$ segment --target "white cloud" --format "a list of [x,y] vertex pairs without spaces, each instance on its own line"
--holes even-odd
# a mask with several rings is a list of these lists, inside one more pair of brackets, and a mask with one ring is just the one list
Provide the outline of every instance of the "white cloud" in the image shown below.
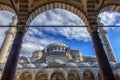
[[71,39],[80,40],[85,40],[90,38],[89,34],[86,29],[85,27],[53,27],[55,28],[51,27],[49,28],[42,28],[40,29],[54,34],[59,34],[66,37],[68,39],[73,40]]
[[117,17],[119,17],[120,15],[120,13],[116,12],[104,12],[99,15],[99,16],[101,19],[103,24],[109,27],[109,25],[112,26],[110,25],[119,26],[120,26],[119,24],[120,24],[120,22],[118,23],[116,23],[117,21]]
[[9,25],[12,21],[12,17],[15,15],[13,13],[6,11],[0,11],[0,25],[2,25],[9,26]]
[[[50,37],[45,34],[44,35],[42,31],[46,31],[50,33],[53,33],[55,35],[59,34],[66,37],[67,39],[74,40],[72,39],[77,40],[84,40],[84,42],[87,42],[90,38],[90,37],[86,29],[87,28],[81,27],[65,27],[67,28],[63,27],[46,28],[30,27],[24,38],[24,40],[22,46],[21,55],[27,54],[25,55],[31,55],[32,52],[37,49],[38,51],[38,49],[42,49],[46,46],[51,43],[57,42],[61,42],[60,41],[53,39],[55,38]],[[70,12],[63,10],[64,11],[58,10],[51,10],[49,11],[48,11],[38,16],[37,17],[31,24],[32,25],[84,25],[84,24],[80,18],[75,15],[70,13]],[[99,16],[102,17],[102,22],[106,24],[106,25],[110,25],[115,24],[116,21],[115,20],[118,15],[117,13],[113,13],[111,14],[107,12],[104,13]],[[0,24],[3,25],[8,25],[11,21],[11,17],[12,19],[13,14],[11,14],[4,12],[0,12]],[[0,45],[1,45],[4,39],[5,34],[4,34],[7,29],[3,28],[0,28]],[[119,24],[118,22],[117,25]]]
[[0,48],[2,45],[3,41],[5,37],[5,33],[8,29],[8,27],[0,27]]
[[54,10],[49,10],[43,13],[38,16],[32,21],[31,25],[77,25],[75,24],[80,25],[84,25],[84,24],[80,18],[74,14],[73,14],[70,12],[65,10],[57,9],[52,9]]
[[0,48],[2,45],[3,41],[5,37],[5,33],[8,29],[10,27],[2,27],[2,25],[8,26],[12,21],[12,18],[14,14],[10,12],[6,11],[0,11]]

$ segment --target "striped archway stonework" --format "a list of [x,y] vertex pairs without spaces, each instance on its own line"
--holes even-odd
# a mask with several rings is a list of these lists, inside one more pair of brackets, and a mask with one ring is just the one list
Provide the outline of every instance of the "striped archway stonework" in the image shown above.
[[2,4],[0,4],[0,10],[3,10],[8,11],[14,13],[15,13],[15,10],[9,6]]
[[81,11],[77,8],[71,5],[65,3],[57,2],[53,2],[55,3],[50,3],[43,5],[42,6],[38,8],[29,15],[28,20],[26,24],[28,26],[30,26],[30,24],[33,20],[34,19],[40,14],[46,11],[51,9],[55,9],[58,8],[67,10],[75,14],[82,19],[82,20],[86,26],[89,24],[87,20],[87,18],[83,13],[82,11]]
[[106,11],[111,11],[120,12],[120,5],[107,5],[105,6],[101,9],[99,14]]

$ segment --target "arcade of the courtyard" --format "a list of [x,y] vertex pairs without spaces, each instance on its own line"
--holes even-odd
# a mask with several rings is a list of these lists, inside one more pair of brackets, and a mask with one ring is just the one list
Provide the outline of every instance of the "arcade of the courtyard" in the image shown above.
[[[75,14],[81,18],[85,24],[93,42],[94,47],[99,65],[101,76],[102,79],[105,80],[115,80],[114,75],[109,63],[106,55],[108,55],[110,60],[117,62],[113,53],[109,44],[109,42],[107,45],[110,51],[109,52],[108,50],[109,54],[105,52],[105,51],[102,44],[98,30],[98,26],[105,26],[98,23],[96,22],[97,18],[96,16],[102,12],[111,10],[112,11],[120,12],[120,0],[115,1],[111,0],[102,1],[90,0],[69,0],[71,1],[65,0],[57,0],[59,1],[53,0],[19,0],[21,1],[15,0],[9,0],[5,2],[4,0],[0,0],[0,10],[4,10],[16,13],[16,15],[13,19],[12,24],[9,26],[17,26],[17,30],[16,33],[11,50],[10,50],[8,58],[6,62],[6,64],[2,74],[2,79],[0,80],[12,80],[16,71],[17,64],[19,56],[22,43],[24,36],[27,30],[28,30],[28,26],[30,26],[30,24],[35,17],[45,11],[52,9],[58,8],[67,10],[74,13]],[[16,77],[16,80],[46,80],[46,78],[49,80],[74,80],[72,79],[81,80],[100,80],[98,74],[99,73],[94,73],[91,71],[85,71],[78,73],[80,72],[74,71],[68,71],[70,70],[64,72],[60,71],[51,72],[50,73],[49,68],[47,72],[41,72],[43,71],[37,72],[33,72],[35,71],[30,72],[26,71],[21,73],[20,74],[18,69],[18,73]],[[3,47],[4,47],[1,52],[2,53],[0,57],[1,64],[2,63],[5,61],[5,58],[9,48],[9,45],[13,37],[14,31],[16,29],[10,28],[10,31],[6,39],[7,39]],[[106,33],[105,35],[101,34],[102,36],[106,37]],[[106,43],[107,37],[106,39],[102,41],[105,41]],[[13,63],[13,65],[10,65],[10,63]],[[80,70],[79,70],[77,71],[82,71]],[[19,73],[19,77],[18,75]]]

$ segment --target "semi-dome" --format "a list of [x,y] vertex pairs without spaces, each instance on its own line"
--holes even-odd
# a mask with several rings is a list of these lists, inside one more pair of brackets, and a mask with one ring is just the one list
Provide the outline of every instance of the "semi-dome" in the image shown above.
[[26,68],[35,68],[36,66],[34,64],[30,63],[28,64],[24,64],[23,67]]
[[61,46],[68,47],[66,44],[60,43],[53,43],[49,45],[48,44],[47,48],[57,46]]
[[65,63],[61,60],[59,59],[56,59],[52,60],[48,63],[55,64],[63,64]]
[[20,56],[19,59],[19,63],[27,63],[31,62],[29,58],[26,56]]
[[48,64],[44,63],[39,63],[41,64],[36,65],[41,68],[45,68],[48,67]]
[[17,64],[17,68],[23,68],[21,64]]
[[69,63],[67,64],[66,65],[66,66],[71,68],[74,67],[79,67],[74,63]]
[[79,63],[78,66],[81,67],[91,67],[89,63],[83,62],[81,63]]

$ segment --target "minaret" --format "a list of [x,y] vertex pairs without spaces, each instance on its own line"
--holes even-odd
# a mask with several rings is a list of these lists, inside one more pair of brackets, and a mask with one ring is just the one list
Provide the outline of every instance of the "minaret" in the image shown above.
[[[106,54],[108,58],[109,61],[117,62],[116,56],[115,56],[111,45],[107,35],[107,31],[104,29],[103,28],[103,27],[99,27],[99,34],[102,40],[103,45],[106,52]],[[100,21],[99,23],[98,21],[99,25],[103,26],[103,25]]]
[[14,16],[12,20],[12,24],[11,22],[9,29],[6,33],[6,35],[3,43],[0,50],[0,63],[5,63],[7,54],[10,47],[11,42],[14,36],[14,34],[16,29],[15,25],[16,27],[17,21],[17,16]]

